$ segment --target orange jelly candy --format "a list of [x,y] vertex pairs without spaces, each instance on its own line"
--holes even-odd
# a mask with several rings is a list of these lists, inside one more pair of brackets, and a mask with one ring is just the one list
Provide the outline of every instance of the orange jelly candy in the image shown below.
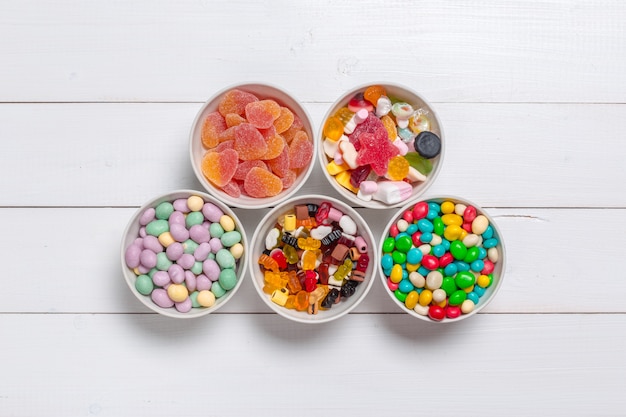
[[285,141],[282,137],[277,135],[273,137],[266,141],[267,147],[267,152],[263,155],[262,159],[267,160],[273,159],[279,156],[282,152],[286,145]]
[[259,131],[252,125],[248,123],[244,123],[237,126],[235,129],[234,150],[238,152],[240,160],[248,160],[259,159],[264,156],[268,148],[265,139]]
[[240,115],[244,114],[246,105],[252,102],[258,101],[258,98],[253,94],[237,89],[232,89],[224,94],[218,105],[218,112],[224,116],[230,113],[234,113]]
[[220,141],[219,136],[222,132],[226,130],[227,126],[224,117],[218,112],[213,112],[208,114],[204,121],[201,133],[201,137],[203,145],[207,148],[212,148],[216,146]]
[[313,145],[304,131],[300,131],[295,136],[291,143],[289,145],[289,168],[293,169],[304,168],[310,163],[313,155]]
[[244,189],[247,194],[252,197],[261,198],[274,196],[280,193],[283,188],[283,184],[280,178],[272,173],[262,168],[254,167],[248,173],[244,181]]
[[219,187],[222,187],[228,183],[232,178],[238,166],[238,159],[237,152],[232,149],[226,149],[221,152],[207,152],[203,158],[201,165],[201,169],[205,177],[212,183]]
[[289,109],[285,107],[280,107],[280,114],[278,118],[274,120],[273,124],[276,129],[276,132],[280,134],[288,130],[292,125],[294,121],[294,114]]
[[364,94],[365,101],[366,100],[375,106],[376,106],[378,101],[381,96],[387,96],[386,91],[383,86],[377,85],[376,85],[368,87],[365,91]]

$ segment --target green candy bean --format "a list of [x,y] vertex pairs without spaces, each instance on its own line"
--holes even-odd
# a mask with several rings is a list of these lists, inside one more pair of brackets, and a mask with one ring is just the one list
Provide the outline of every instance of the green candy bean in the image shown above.
[[173,263],[167,257],[165,252],[161,252],[157,254],[157,261],[156,268],[161,271],[167,271],[169,268]]
[[223,246],[228,248],[240,242],[242,238],[240,232],[236,231],[231,231],[223,234],[220,238],[221,242]]
[[219,283],[219,281],[215,281],[217,282],[213,282],[213,283],[210,290],[215,296],[215,298],[219,298],[225,295],[226,292],[227,291],[223,289]]
[[384,240],[382,249],[384,253],[391,253],[393,250],[395,246],[395,241],[393,237],[389,237]]
[[218,238],[218,239],[222,237],[222,236],[225,232],[222,226],[218,223],[212,223],[209,228],[209,231],[212,237]]
[[449,296],[448,302],[450,306],[451,305],[454,306],[462,304],[465,300],[467,296],[467,294],[462,290],[457,290]]
[[153,291],[154,285],[151,278],[147,275],[138,275],[135,283],[135,287],[140,294],[145,295],[149,295]]
[[153,236],[157,237],[163,233],[169,231],[169,225],[167,220],[158,219],[152,221],[146,225],[146,233]]
[[221,287],[225,290],[230,290],[234,288],[237,282],[236,272],[232,269],[224,269],[220,272],[218,281]]
[[229,250],[225,249],[220,249],[216,254],[216,261],[218,264],[222,269],[229,268],[234,268],[236,261],[232,254],[231,254]]
[[189,213],[188,213],[185,219],[186,226],[188,229],[192,227],[194,225],[202,224],[205,220],[203,215],[202,212],[191,212]]
[[475,277],[471,272],[467,271],[461,271],[456,274],[455,281],[455,283],[458,288],[463,289],[471,287],[475,282]]
[[170,215],[174,212],[174,208],[172,203],[168,202],[161,202],[155,209],[156,218],[159,219],[165,220],[169,219]]

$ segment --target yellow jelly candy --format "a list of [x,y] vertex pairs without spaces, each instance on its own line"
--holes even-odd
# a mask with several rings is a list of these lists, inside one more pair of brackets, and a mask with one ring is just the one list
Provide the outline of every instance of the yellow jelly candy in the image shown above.
[[386,176],[390,179],[394,181],[400,181],[404,179],[408,174],[410,165],[408,161],[402,156],[398,155],[391,158],[388,164],[388,168]]

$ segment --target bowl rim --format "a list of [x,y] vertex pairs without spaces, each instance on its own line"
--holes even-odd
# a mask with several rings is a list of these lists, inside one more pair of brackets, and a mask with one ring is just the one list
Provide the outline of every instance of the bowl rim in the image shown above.
[[[233,89],[238,89],[255,94],[251,89],[260,87],[272,90],[279,95],[284,95],[296,105],[297,109],[290,105],[285,104],[281,98],[277,100],[280,104],[288,107],[295,114],[302,119],[303,127],[310,136],[313,147],[313,155],[317,154],[317,146],[315,125],[306,107],[289,91],[284,88],[268,82],[250,82],[234,83],[222,88],[210,96],[199,108],[192,122],[188,139],[188,151],[192,169],[198,181],[205,192],[231,206],[246,209],[259,209],[279,204],[297,193],[306,182],[314,170],[315,160],[314,155],[305,171],[301,172],[296,181],[289,189],[283,191],[276,196],[261,198],[256,198],[244,196],[237,198],[231,196],[213,186],[204,176],[199,165],[195,161],[194,142],[195,132],[200,128],[205,116],[205,112],[227,92]],[[206,151],[201,143],[200,148]]]
[[[324,176],[333,189],[337,191],[341,196],[352,204],[358,206],[371,209],[387,209],[400,207],[412,201],[417,201],[425,195],[436,180],[442,168],[446,151],[446,143],[444,131],[441,118],[430,102],[424,98],[421,94],[404,84],[395,82],[383,81],[374,81],[356,85],[347,90],[334,101],[326,111],[318,128],[316,136],[316,142],[318,142],[317,154],[317,158]],[[440,153],[437,157],[437,162],[433,170],[428,176],[427,181],[422,183],[422,187],[418,192],[413,194],[406,200],[393,204],[387,204],[373,200],[367,201],[359,199],[356,195],[338,184],[336,180],[328,173],[325,167],[328,162],[328,159],[321,144],[324,140],[323,133],[323,127],[326,121],[336,110],[340,103],[344,102],[352,95],[369,87],[375,85],[379,85],[396,89],[404,90],[409,94],[413,95],[427,107],[430,113],[436,120],[442,144]]]
[[[295,322],[309,324],[327,323],[338,319],[346,315],[356,308],[368,295],[376,279],[378,256],[376,252],[376,240],[366,222],[357,210],[345,202],[332,197],[318,194],[307,194],[290,198],[273,208],[260,220],[250,241],[251,245],[248,260],[248,270],[257,294],[270,309],[283,317]],[[345,213],[355,217],[360,235],[369,240],[368,247],[370,277],[364,285],[360,285],[362,291],[358,298],[351,298],[351,304],[338,313],[333,310],[321,312],[317,315],[309,315],[304,312],[296,312],[277,305],[271,301],[267,294],[263,292],[262,287],[257,278],[258,266],[254,255],[256,251],[255,247],[262,242],[262,226],[275,219],[279,213],[287,211],[289,205],[303,200],[314,201],[318,200],[327,201],[340,209]],[[322,313],[328,313],[323,318]],[[366,226],[361,227],[359,223]]]
[[[227,205],[205,192],[191,189],[176,189],[153,197],[145,202],[132,214],[127,223],[122,235],[120,247],[122,273],[124,280],[133,294],[140,302],[151,310],[164,316],[175,318],[190,319],[205,316],[218,310],[232,299],[241,286],[246,274],[246,265],[249,245],[243,224],[235,212]],[[215,304],[211,307],[199,309],[193,309],[189,312],[182,313],[173,308],[166,309],[158,306],[147,296],[138,292],[134,285],[135,274],[125,263],[125,252],[130,240],[129,234],[138,225],[139,218],[144,211],[151,207],[155,207],[162,202],[174,200],[193,195],[201,196],[205,201],[213,203],[234,220],[237,229],[243,237],[241,242],[244,247],[244,253],[237,261],[238,265],[236,274],[238,278],[236,285],[223,296],[217,299]]]
[[489,288],[489,294],[487,298],[481,298],[479,302],[471,313],[462,314],[458,317],[453,319],[446,317],[440,321],[431,320],[428,316],[423,316],[412,310],[407,309],[402,302],[397,299],[387,285],[387,278],[383,271],[380,261],[377,266],[379,276],[383,285],[385,292],[402,311],[421,320],[432,323],[441,324],[455,323],[464,320],[477,314],[489,304],[494,298],[502,286],[506,269],[506,260],[507,256],[505,243],[502,235],[501,230],[493,218],[483,207],[464,197],[448,194],[438,194],[436,195],[423,196],[417,200],[406,204],[397,210],[387,223],[384,228],[381,234],[377,249],[377,254],[381,256],[384,241],[387,237],[388,230],[400,217],[404,211],[410,208],[420,202],[436,201],[439,203],[446,200],[452,200],[464,204],[474,206],[479,214],[486,216],[498,237],[499,257],[497,264],[500,271],[496,280]]

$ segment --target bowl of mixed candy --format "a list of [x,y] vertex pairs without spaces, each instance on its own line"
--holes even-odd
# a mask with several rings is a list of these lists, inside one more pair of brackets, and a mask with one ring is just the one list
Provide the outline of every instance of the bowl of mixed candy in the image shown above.
[[374,83],[357,87],[342,95],[328,110],[318,134],[318,158],[324,174],[331,185],[342,197],[356,206],[379,208],[398,207],[421,196],[434,181],[440,170],[444,156],[445,142],[440,121],[432,107],[417,93],[406,87],[393,84]]

